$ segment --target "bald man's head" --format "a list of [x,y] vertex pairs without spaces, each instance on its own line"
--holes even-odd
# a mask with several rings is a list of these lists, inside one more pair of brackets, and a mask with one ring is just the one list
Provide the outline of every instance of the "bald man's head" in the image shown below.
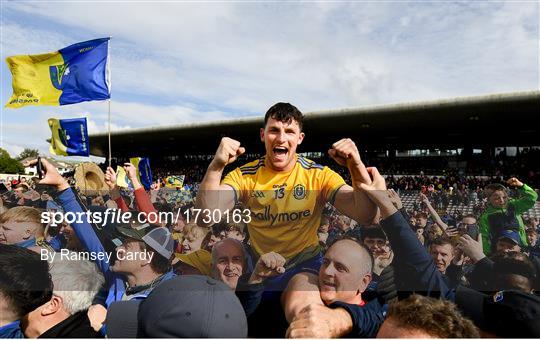
[[215,244],[212,249],[212,277],[225,283],[233,290],[236,288],[239,277],[243,274],[243,270],[245,266],[246,257],[243,245],[240,241],[230,238],[226,238]]
[[373,266],[373,259],[368,249],[363,245],[354,240],[347,239],[335,241],[327,251],[323,259],[323,263],[319,271],[319,286],[322,300],[327,304],[337,301],[340,301],[353,304],[361,302],[361,294],[367,287],[371,280],[371,274]]

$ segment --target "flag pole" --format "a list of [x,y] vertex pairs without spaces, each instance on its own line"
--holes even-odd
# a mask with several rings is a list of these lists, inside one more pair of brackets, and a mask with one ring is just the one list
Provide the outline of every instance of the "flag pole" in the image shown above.
[[112,154],[111,149],[111,101],[109,98],[108,103],[108,166],[111,167],[111,160]]
[[[111,102],[110,93],[111,89],[110,78],[110,42],[107,46],[108,50],[107,57],[107,76],[109,89],[108,110],[108,166],[111,167],[111,160],[112,156],[111,145]],[[109,40],[111,40],[113,36],[109,36]]]

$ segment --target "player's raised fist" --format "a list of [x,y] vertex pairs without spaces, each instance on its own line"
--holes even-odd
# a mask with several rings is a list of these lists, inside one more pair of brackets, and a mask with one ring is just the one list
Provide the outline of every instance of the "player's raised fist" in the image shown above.
[[340,140],[332,145],[328,152],[331,157],[339,164],[343,166],[353,165],[356,166],[361,164],[360,154],[354,142],[350,138],[346,138]]
[[245,148],[240,146],[240,142],[233,139],[227,137],[223,137],[217,150],[213,162],[220,167],[224,167],[227,165],[232,163],[237,160],[237,158],[245,152]]

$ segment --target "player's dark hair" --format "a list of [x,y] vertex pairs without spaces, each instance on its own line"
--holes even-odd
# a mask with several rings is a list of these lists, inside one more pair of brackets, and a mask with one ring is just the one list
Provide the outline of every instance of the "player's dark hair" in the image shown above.
[[301,132],[303,127],[303,119],[304,117],[300,110],[291,104],[287,103],[280,102],[275,104],[269,108],[265,115],[264,123],[265,127],[270,118],[289,124],[293,119],[297,122]]

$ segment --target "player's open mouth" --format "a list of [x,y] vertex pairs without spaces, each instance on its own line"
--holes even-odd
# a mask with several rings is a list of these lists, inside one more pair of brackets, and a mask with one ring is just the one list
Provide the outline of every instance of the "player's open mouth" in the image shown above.
[[283,156],[287,154],[288,150],[286,147],[275,147],[274,146],[273,151],[276,156]]

